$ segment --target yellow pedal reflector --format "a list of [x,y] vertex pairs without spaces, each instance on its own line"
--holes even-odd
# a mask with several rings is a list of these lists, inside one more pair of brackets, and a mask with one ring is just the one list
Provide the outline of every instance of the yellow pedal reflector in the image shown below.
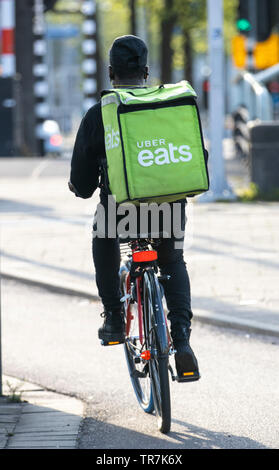
[[119,341],[114,341],[116,342],[108,342],[109,345],[112,345],[119,344]]
[[183,376],[190,376],[194,375],[194,372],[187,372],[183,373]]

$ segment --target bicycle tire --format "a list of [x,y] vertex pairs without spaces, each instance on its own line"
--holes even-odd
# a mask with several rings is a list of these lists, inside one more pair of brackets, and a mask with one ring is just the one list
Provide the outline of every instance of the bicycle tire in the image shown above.
[[[138,315],[137,304],[133,310],[133,318],[130,330],[129,336],[127,336],[124,345],[124,351],[131,381],[136,397],[143,411],[150,414],[154,411],[154,403],[148,363],[141,362],[137,363],[135,362],[138,356],[140,351],[144,349],[139,341],[138,324]],[[120,285],[123,297],[127,294],[126,289],[126,277],[129,271],[123,267],[120,273]],[[127,306],[125,302],[124,307],[125,324],[127,319]],[[146,344],[145,339],[144,340],[144,344]]]
[[158,430],[163,433],[169,433],[171,425],[171,406],[169,376],[169,348],[166,324],[161,297],[161,290],[156,276],[153,270],[147,270],[143,277],[143,298],[144,318],[146,322],[147,339],[148,345],[151,351],[150,368],[150,374],[155,411],[157,418]]

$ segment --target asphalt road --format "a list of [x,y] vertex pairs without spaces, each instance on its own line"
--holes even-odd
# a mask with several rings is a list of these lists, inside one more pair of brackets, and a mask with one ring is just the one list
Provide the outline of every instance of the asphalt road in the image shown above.
[[69,176],[71,155],[67,153],[67,157],[59,158],[44,157],[40,158],[30,158],[26,157],[22,158],[0,158],[0,164],[1,172],[0,177],[1,179],[14,177],[21,178],[32,178],[47,177],[45,178],[54,177]]
[[144,414],[137,404],[128,375],[122,346],[107,348],[101,346],[97,337],[97,330],[101,323],[101,305],[79,298],[55,294],[44,290],[2,280],[2,331],[3,373],[18,377],[59,392],[75,395],[87,402],[87,410],[79,442],[82,449],[102,449],[106,448],[125,449],[251,449],[278,448],[279,440],[278,426],[279,418],[278,400],[279,380],[279,339],[246,334],[241,332],[193,323],[192,345],[199,359],[202,378],[199,382],[190,384],[171,383],[172,405],[172,428],[169,436],[162,435],[156,429],[156,420],[154,416]]

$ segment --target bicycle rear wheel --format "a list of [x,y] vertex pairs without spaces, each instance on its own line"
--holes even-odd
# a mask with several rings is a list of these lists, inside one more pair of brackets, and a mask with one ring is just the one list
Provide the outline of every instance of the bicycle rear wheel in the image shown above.
[[146,323],[145,327],[147,334],[147,347],[151,352],[151,358],[149,362],[150,374],[155,411],[158,422],[158,429],[163,433],[169,433],[171,425],[171,407],[169,377],[169,348],[166,324],[161,298],[161,290],[157,279],[153,271],[151,270],[145,272],[143,280],[143,298],[144,318]]
[[[126,326],[127,324],[128,308],[130,309],[129,318],[129,328],[124,345],[124,350],[130,377],[136,397],[142,409],[147,413],[152,413],[154,410],[154,404],[150,376],[149,361],[144,359],[142,356],[146,350],[146,340],[144,327],[140,335],[139,328],[138,308],[136,303],[130,305],[128,299],[124,303],[124,311]],[[127,279],[128,271],[123,269],[120,276],[120,282],[122,294],[124,296],[130,295],[130,290],[127,284]],[[140,341],[140,336],[142,336],[142,341]]]

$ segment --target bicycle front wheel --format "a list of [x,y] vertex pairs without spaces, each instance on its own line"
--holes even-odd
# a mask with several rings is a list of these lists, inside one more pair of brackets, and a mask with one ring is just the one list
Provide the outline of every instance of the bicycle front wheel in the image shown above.
[[149,362],[149,366],[152,388],[152,392],[156,414],[158,422],[158,429],[163,433],[169,433],[171,425],[171,407],[169,377],[169,351],[168,338],[166,324],[161,297],[161,290],[157,279],[154,272],[151,270],[145,272],[143,280],[143,301],[146,335],[147,347],[151,353],[151,358]]

